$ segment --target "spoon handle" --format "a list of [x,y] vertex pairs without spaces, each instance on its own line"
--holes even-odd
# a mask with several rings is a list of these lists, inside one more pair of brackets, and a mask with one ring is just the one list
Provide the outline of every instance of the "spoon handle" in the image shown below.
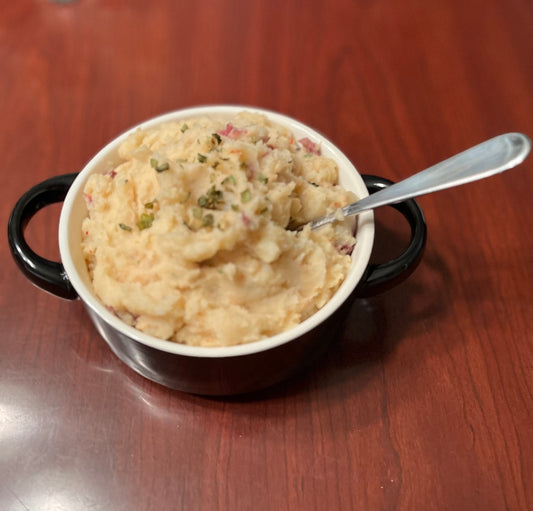
[[[488,140],[454,156],[430,167],[406,179],[396,183],[345,207],[340,210],[344,217],[354,215],[366,210],[390,204],[401,202],[407,199],[481,179],[514,167],[524,161],[531,149],[531,140],[526,136],[520,133],[508,133]],[[336,212],[309,222],[313,230],[338,219],[339,212]]]

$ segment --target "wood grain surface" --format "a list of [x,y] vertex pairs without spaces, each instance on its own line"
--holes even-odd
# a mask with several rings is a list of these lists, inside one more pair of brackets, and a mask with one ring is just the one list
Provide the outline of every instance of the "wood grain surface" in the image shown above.
[[[478,183],[420,198],[430,233],[426,253],[417,271],[405,283],[373,299],[357,301],[326,357],[304,375],[250,397],[209,399],[169,390],[135,374],[106,347],[80,303],[61,300],[34,288],[15,267],[5,236],[1,245],[0,368],[0,510],[386,510],[523,511],[533,509],[533,255],[533,160],[531,156],[520,168]],[[293,116],[324,133],[346,153],[360,171],[398,180],[486,139],[511,130],[533,135],[533,3],[528,0],[305,0],[199,0],[191,3],[168,0],[78,0],[67,4],[45,0],[17,0],[0,4],[0,152],[2,156],[0,212],[5,234],[9,215],[20,194],[47,177],[79,170],[103,145],[128,127],[165,111],[202,104],[228,103],[264,107]],[[58,261],[57,228],[60,204],[40,211],[27,229],[28,242],[42,255]],[[407,230],[397,215],[379,210],[375,260],[391,257],[406,243]]]

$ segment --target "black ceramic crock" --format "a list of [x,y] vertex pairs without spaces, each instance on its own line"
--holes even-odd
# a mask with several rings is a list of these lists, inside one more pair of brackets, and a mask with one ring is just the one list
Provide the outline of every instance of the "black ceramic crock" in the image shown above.
[[[333,298],[317,313],[289,331],[252,343],[226,347],[205,347],[189,346],[152,337],[124,323],[99,302],[93,291],[81,250],[81,222],[87,213],[83,196],[83,187],[89,175],[109,169],[110,164],[118,162],[118,146],[134,129],[150,127],[166,121],[181,120],[201,115],[232,115],[244,109],[238,106],[208,106],[177,111],[157,117],[130,129],[105,146],[85,167],[80,173],[57,176],[38,184],[25,193],[16,204],[9,219],[8,238],[14,259],[23,273],[33,284],[61,298],[82,300],[98,331],[115,354],[131,368],[146,377],[168,387],[192,393],[207,395],[228,395],[254,391],[271,385],[284,379],[305,367],[331,345],[331,333],[354,299],[383,292],[405,280],[419,264],[426,243],[426,225],[422,211],[413,199],[392,206],[401,213],[411,227],[411,240],[404,252],[385,264],[370,264],[374,235],[373,212],[363,212],[357,218],[356,227],[357,243],[352,256],[352,266],[345,280]],[[308,137],[320,143],[324,155],[334,159],[338,164],[340,184],[362,197],[391,185],[390,181],[376,176],[360,175],[342,152],[327,139],[312,129],[287,116],[254,108],[253,111],[263,113],[274,121],[291,129],[297,137]],[[24,231],[32,216],[45,205],[64,201],[59,224],[59,239],[61,262],[50,261],[36,254],[25,241]]]

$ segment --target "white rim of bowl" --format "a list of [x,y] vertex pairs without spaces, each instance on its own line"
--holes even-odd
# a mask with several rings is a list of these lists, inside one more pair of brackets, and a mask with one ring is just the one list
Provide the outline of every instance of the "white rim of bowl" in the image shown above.
[[165,122],[206,115],[229,115],[244,111],[254,112],[266,115],[272,121],[304,134],[321,143],[330,152],[340,168],[353,171],[355,179],[363,183],[360,198],[368,193],[360,175],[352,163],[339,148],[323,135],[297,120],[285,115],[259,107],[244,105],[206,105],[182,109],[159,115],[138,124],[127,130],[107,144],[86,164],[74,181],[67,194],[61,212],[59,224],[59,244],[61,260],[68,278],[82,301],[96,313],[101,319],[124,335],[140,343],[158,350],[177,355],[206,358],[222,358],[249,355],[268,350],[297,339],[312,330],[337,311],[356,288],[368,264],[372,250],[374,235],[373,212],[367,211],[359,214],[357,233],[358,241],[363,238],[365,243],[358,255],[358,260],[335,294],[321,309],[298,325],[277,335],[256,341],[236,345],[211,347],[187,345],[154,337],[126,324],[105,307],[83,281],[70,252],[68,235],[70,216],[75,201],[82,191],[88,177],[99,163],[111,152],[118,147],[129,134],[140,128],[148,128]]

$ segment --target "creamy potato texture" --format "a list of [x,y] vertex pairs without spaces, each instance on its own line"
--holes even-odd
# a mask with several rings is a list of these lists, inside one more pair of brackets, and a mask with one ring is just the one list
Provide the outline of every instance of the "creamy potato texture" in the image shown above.
[[317,311],[331,298],[342,282],[351,264],[350,254],[355,242],[349,221],[335,223],[313,232],[307,228],[297,233],[287,228],[293,223],[300,224],[332,211],[355,200],[354,195],[337,185],[337,168],[335,162],[321,155],[320,145],[306,138],[297,141],[287,128],[277,125],[261,114],[243,112],[231,118],[200,117],[135,131],[122,144],[119,151],[121,162],[107,173],[90,176],[84,191],[88,214],[82,225],[82,248],[96,295],[111,310],[124,321],[142,331],[157,337],[191,345],[224,346],[251,342],[290,329]]

